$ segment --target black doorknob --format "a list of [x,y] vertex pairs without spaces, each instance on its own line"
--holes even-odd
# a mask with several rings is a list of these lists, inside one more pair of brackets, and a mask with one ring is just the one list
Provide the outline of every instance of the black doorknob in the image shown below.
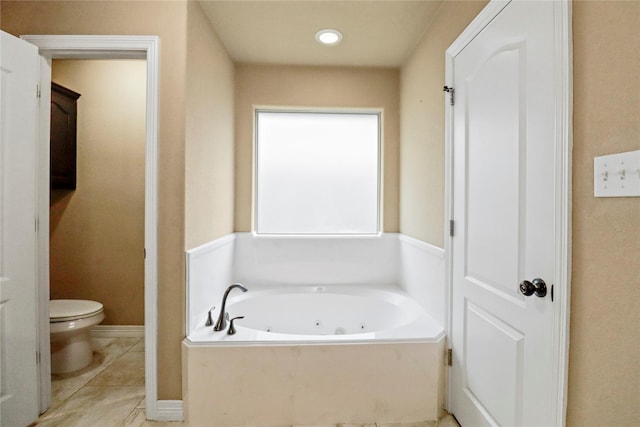
[[547,288],[546,284],[542,279],[538,278],[535,278],[532,283],[535,289],[535,292],[536,296],[541,297],[541,298],[546,296],[547,292]]
[[520,291],[523,295],[528,296],[532,295],[535,291],[535,289],[533,285],[530,281],[526,280],[524,280],[520,283],[519,287]]
[[547,293],[547,287],[545,282],[541,278],[536,278],[531,282],[527,280],[524,280],[520,283],[519,288],[521,293],[526,296],[530,296],[534,294],[539,297],[545,297]]

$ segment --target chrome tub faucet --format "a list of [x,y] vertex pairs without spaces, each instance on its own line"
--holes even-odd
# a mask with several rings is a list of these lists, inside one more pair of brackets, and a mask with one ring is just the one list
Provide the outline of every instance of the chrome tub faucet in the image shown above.
[[247,292],[248,289],[239,283],[235,283],[227,288],[223,296],[222,303],[219,315],[216,323],[214,327],[214,331],[221,331],[225,329],[227,325],[228,315],[225,308],[226,306],[226,301],[229,294],[232,289],[236,288],[240,288],[243,292]]

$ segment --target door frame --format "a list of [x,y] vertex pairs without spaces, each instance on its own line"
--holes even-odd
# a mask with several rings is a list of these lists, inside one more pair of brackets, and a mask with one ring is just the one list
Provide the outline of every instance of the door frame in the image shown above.
[[[144,291],[145,323],[144,327],[145,343],[145,390],[147,419],[169,421],[182,419],[182,401],[158,401],[157,384],[157,329],[158,261],[158,128],[159,100],[159,36],[97,36],[75,35],[25,35],[21,38],[37,46],[40,54],[48,63],[41,66],[42,73],[40,89],[45,95],[50,91],[51,59],[145,59],[147,63],[145,161],[145,232]],[[38,245],[38,268],[39,272],[38,299],[40,350],[45,367],[40,369],[41,376],[48,375],[51,363],[45,363],[49,358],[49,321],[48,317],[49,285],[49,205],[48,201],[49,187],[49,161],[43,161],[43,155],[49,153],[48,129],[44,129],[49,123],[49,106],[47,102],[41,102],[40,110],[39,165],[37,181],[38,189],[39,228]],[[50,398],[50,381],[43,391]],[[41,377],[41,385],[47,381],[47,377]]]
[[[564,426],[566,422],[566,415],[568,380],[571,262],[571,184],[572,162],[572,101],[573,97],[572,42],[572,10],[570,1],[555,1],[554,5],[555,19],[555,61],[556,67],[554,71],[555,99],[555,132],[556,144],[554,172],[556,176],[555,242],[557,271],[554,278],[553,328],[552,345],[554,357],[552,369],[552,376],[555,380],[553,392],[555,405],[552,409],[556,425]],[[445,237],[446,328],[447,335],[451,337],[452,321],[453,268],[452,249],[453,242],[450,232],[453,210],[453,134],[454,117],[450,100],[450,94],[445,94]],[[455,88],[454,73],[454,58],[512,1],[492,0],[467,27],[445,52],[445,85]],[[447,407],[450,407],[452,396],[451,375],[448,375]]]

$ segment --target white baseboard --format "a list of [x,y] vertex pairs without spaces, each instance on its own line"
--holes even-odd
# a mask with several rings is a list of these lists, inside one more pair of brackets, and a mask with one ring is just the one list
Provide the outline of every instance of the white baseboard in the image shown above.
[[96,325],[91,330],[91,336],[95,338],[119,338],[123,337],[142,338],[145,336],[144,331],[144,325]]
[[157,421],[184,421],[183,400],[158,400],[156,410],[156,417],[155,417]]

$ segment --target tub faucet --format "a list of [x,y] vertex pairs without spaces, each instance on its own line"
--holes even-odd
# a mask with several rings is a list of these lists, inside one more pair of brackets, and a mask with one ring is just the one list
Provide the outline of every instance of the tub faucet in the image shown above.
[[247,292],[247,288],[242,285],[238,283],[235,283],[228,287],[225,292],[223,298],[219,316],[217,321],[214,327],[214,331],[221,331],[225,329],[227,324],[228,315],[225,310],[226,302],[228,296],[231,290],[235,288],[240,288],[243,292]]

